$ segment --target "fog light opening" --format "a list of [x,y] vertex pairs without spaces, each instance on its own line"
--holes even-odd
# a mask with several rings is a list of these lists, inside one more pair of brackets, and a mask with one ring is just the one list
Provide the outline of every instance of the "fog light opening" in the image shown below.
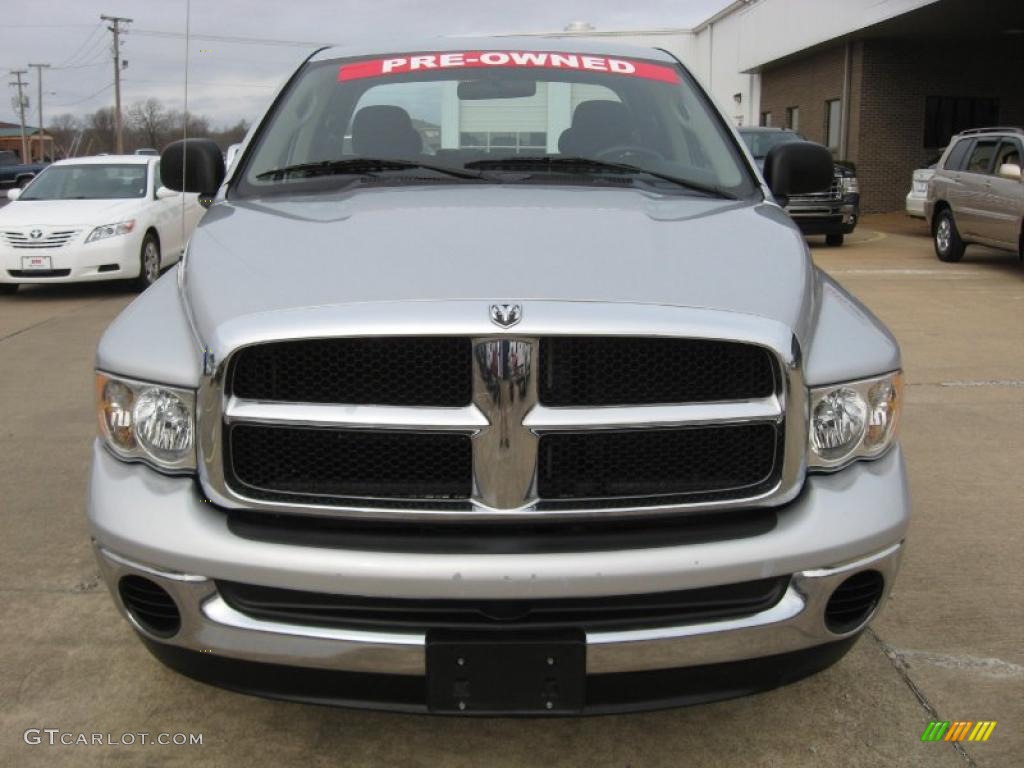
[[134,621],[144,630],[158,637],[169,638],[179,631],[181,624],[181,616],[177,606],[170,594],[163,588],[150,579],[135,575],[121,577],[118,586],[118,591],[122,602]]
[[877,571],[869,570],[857,573],[844,580],[833,592],[826,605],[825,612],[825,623],[828,630],[836,634],[845,634],[860,628],[871,616],[880,602],[884,587],[884,577]]

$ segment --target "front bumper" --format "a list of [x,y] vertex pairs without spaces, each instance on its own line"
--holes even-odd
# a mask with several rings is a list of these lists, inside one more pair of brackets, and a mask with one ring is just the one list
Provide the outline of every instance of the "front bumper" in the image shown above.
[[[728,584],[776,576],[790,576],[789,588],[772,608],[738,618],[594,633],[586,635],[587,712],[638,709],[734,696],[797,679],[837,660],[852,643],[864,624],[842,635],[828,631],[822,614],[835,586],[858,571],[875,570],[884,576],[883,604],[898,567],[909,511],[902,457],[898,447],[878,461],[858,464],[833,475],[810,475],[800,498],[780,510],[773,530],[746,538],[622,551],[504,554],[395,553],[346,550],[243,539],[229,531],[224,513],[205,502],[193,478],[163,476],[145,467],[121,463],[96,444],[88,513],[102,573],[122,612],[162,660],[181,671],[232,688],[295,699],[421,711],[426,639],[425,631],[382,632],[266,621],[241,613],[219,597],[215,579],[328,593],[383,597],[486,599],[630,595]],[[151,579],[169,592],[181,613],[181,629],[170,639],[151,635],[127,613],[118,596],[118,579],[131,574]],[[624,675],[661,679],[651,695],[589,695],[591,690],[629,691]],[[332,694],[313,683],[332,674],[341,686]],[[666,681],[677,678],[682,691],[665,690]],[[374,696],[395,687],[404,694]],[[382,684],[365,684],[368,673]]]
[[907,214],[916,218],[926,218],[925,207],[925,203],[927,196],[925,192],[919,192],[910,191],[905,198],[905,209]]
[[804,235],[848,234],[854,231],[859,218],[859,194],[851,194],[838,199],[809,201],[796,198],[791,200],[786,210]]
[[[139,276],[140,265],[141,234],[137,233],[113,237],[87,244],[83,241],[91,228],[85,227],[73,240],[60,247],[34,249],[14,248],[5,244],[0,244],[0,283],[37,284],[65,283],[125,279]],[[49,257],[52,272],[34,272],[24,269],[22,258],[28,256]]]

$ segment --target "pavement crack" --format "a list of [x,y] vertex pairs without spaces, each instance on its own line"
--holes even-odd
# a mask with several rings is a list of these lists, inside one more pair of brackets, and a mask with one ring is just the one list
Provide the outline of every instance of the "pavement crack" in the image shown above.
[[[898,651],[881,640],[872,628],[868,627],[865,632],[879,647],[882,652],[890,662],[895,670],[926,712],[931,720],[941,721],[942,719],[935,708],[924,693],[911,678],[908,667]],[[969,768],[977,768],[977,764],[959,742],[951,741],[951,746]]]
[[0,337],[0,343],[1,343],[22,334],[51,322],[61,316],[59,315],[44,319],[38,322],[22,328],[4,336]]
[[993,678],[1024,678],[1024,666],[996,658],[961,655],[938,654],[926,651],[899,649],[891,649],[901,660],[912,659],[944,668],[974,672]]

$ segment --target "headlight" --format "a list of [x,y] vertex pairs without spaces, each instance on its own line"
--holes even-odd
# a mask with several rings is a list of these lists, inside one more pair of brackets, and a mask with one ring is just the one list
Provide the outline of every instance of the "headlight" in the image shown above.
[[123,235],[133,231],[135,224],[135,220],[129,220],[118,223],[103,225],[94,228],[84,241],[87,243],[119,235]]
[[97,414],[100,434],[109,448],[122,459],[145,461],[160,469],[178,471],[190,471],[195,469],[195,393],[190,390],[142,382],[96,373]]
[[882,454],[895,440],[897,422],[902,403],[902,377],[899,372],[881,377],[812,389],[810,401],[809,450],[809,468],[837,469],[859,458],[873,458]]
[[845,194],[859,193],[859,186],[857,177],[853,176],[842,176],[840,183],[840,188],[842,193]]

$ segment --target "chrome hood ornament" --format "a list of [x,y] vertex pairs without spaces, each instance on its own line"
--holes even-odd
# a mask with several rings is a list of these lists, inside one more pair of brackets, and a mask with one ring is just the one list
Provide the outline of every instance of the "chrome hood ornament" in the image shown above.
[[522,308],[520,304],[492,304],[490,307],[490,319],[496,325],[503,328],[509,328],[519,323],[522,317]]

